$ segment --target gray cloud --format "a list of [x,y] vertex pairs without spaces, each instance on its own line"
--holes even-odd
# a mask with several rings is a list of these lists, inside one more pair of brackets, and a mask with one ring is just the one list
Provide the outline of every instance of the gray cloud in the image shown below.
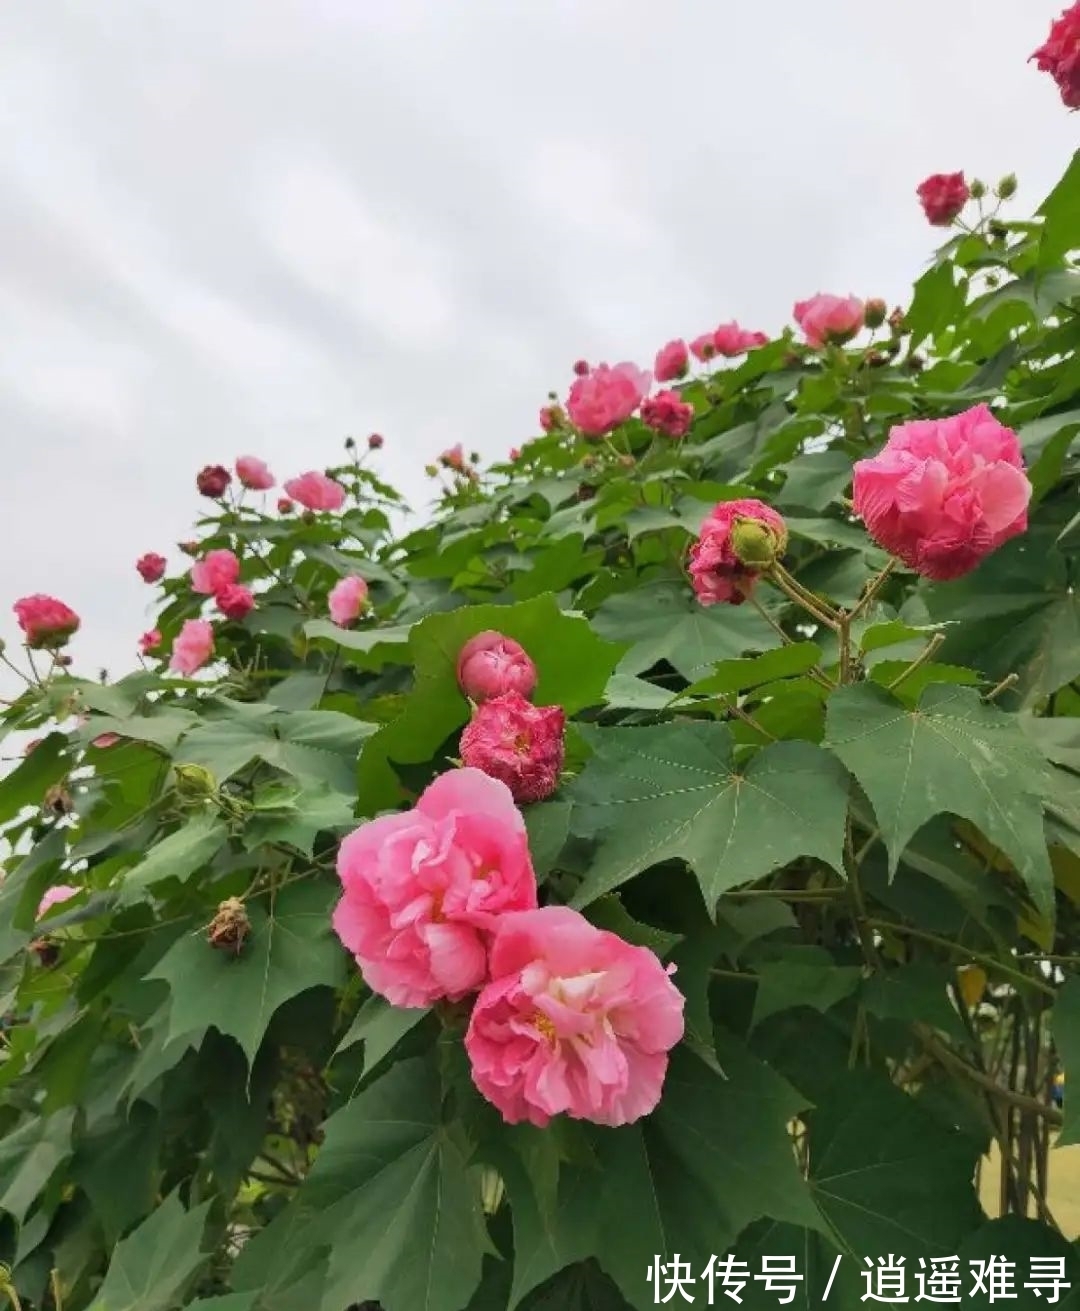
[[133,558],[183,537],[197,505],[192,478],[202,463],[257,452],[282,475],[333,459],[345,433],[384,432],[382,466],[418,507],[428,498],[422,464],[458,438],[494,458],[530,433],[548,388],[565,388],[574,357],[648,360],[662,341],[732,318],[776,331],[797,299],[820,289],[901,297],[934,245],[911,194],[925,173],[962,167],[992,179],[1016,166],[1028,198],[1044,195],[1075,145],[1075,126],[1048,81],[1025,63],[1062,0],[912,0],[899,11],[852,0],[741,5],[683,0],[661,7],[638,0],[239,0],[190,4],[13,0],[0,15],[0,267],[0,446],[6,459],[0,506],[7,547],[0,569],[0,607],[27,590],[51,590],[80,609],[79,664],[124,667],[147,617],[147,592],[134,573]]

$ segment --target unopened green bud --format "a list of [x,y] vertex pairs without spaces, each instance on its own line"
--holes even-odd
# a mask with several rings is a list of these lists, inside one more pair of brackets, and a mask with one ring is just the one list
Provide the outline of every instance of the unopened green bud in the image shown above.
[[1015,174],[1010,173],[1003,177],[999,182],[996,189],[998,197],[1002,199],[1008,199],[1015,195],[1018,187],[1018,181]]
[[731,541],[733,552],[741,564],[757,570],[764,570],[772,566],[782,555],[786,547],[786,534],[780,535],[772,528],[758,520],[750,519],[735,520],[731,532]]
[[179,764],[174,767],[177,792],[186,799],[196,800],[208,798],[217,791],[217,781],[209,770],[196,764]]
[[969,192],[971,198],[978,200],[984,197],[987,189],[985,184],[981,180],[975,179],[970,183]]
[[885,321],[888,311],[886,302],[879,298],[872,298],[865,301],[864,312],[865,325],[869,328],[874,329],[881,326]]

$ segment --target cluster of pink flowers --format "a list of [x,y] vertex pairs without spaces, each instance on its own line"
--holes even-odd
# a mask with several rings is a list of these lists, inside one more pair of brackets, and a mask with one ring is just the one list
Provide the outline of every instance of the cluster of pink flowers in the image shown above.
[[927,578],[948,581],[968,573],[1001,544],[1026,530],[1031,489],[1016,433],[1000,424],[984,403],[948,419],[911,421],[894,427],[881,453],[854,464],[853,503],[873,539],[910,567]]
[[950,226],[959,215],[971,197],[971,192],[963,172],[947,174],[935,174],[928,177],[917,187],[916,192],[928,221],[935,226]]
[[565,713],[560,706],[534,706],[530,700],[538,679],[535,664],[517,641],[493,630],[475,634],[462,648],[456,665],[459,687],[474,704],[473,714],[460,739],[460,752],[465,765],[477,768],[506,784],[515,800],[522,803],[541,801],[556,790],[564,761]]
[[227,619],[240,621],[253,609],[255,602],[254,594],[249,588],[239,583],[240,562],[237,556],[230,550],[223,548],[210,551],[192,566],[190,576],[192,589],[199,594],[213,596],[218,609]]
[[670,1048],[683,1037],[683,999],[655,954],[592,926],[576,911],[561,907],[540,908],[525,826],[506,785],[468,766],[439,776],[426,790],[412,810],[371,820],[342,841],[336,864],[344,892],[332,917],[335,931],[356,960],[369,987],[396,1005],[411,1008],[476,996],[465,1041],[476,1087],[512,1123],[527,1121],[542,1127],[558,1113],[611,1125],[626,1124],[650,1112],[659,1101]]
[[781,515],[758,499],[744,498],[720,503],[710,512],[690,553],[689,573],[696,596],[702,605],[741,604],[750,594],[759,576],[779,560],[787,546],[787,527]]
[[1080,0],[1072,6],[1053,22],[1046,41],[1031,56],[1041,71],[1048,72],[1057,84],[1063,103],[1071,110],[1080,109]]

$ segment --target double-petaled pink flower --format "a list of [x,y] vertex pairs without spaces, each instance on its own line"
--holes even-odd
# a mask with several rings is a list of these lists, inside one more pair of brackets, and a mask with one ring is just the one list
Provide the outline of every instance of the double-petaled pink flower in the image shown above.
[[473,1009],[465,1043],[476,1087],[510,1123],[528,1122],[542,1128],[558,1114],[611,1126],[627,1125],[650,1113],[660,1100],[670,1049],[682,1039],[684,1000],[658,958],[647,948],[631,945],[612,933],[593,927],[578,911],[554,906],[506,916],[499,922],[490,956],[490,976]]
[[509,692],[515,692],[526,698],[530,698],[537,682],[537,669],[525,649],[516,641],[492,629],[477,634],[464,644],[459,653],[456,669],[458,683],[464,695],[477,703],[495,698]]
[[662,390],[643,402],[641,408],[641,419],[648,427],[676,439],[684,437],[694,419],[694,410],[692,405],[682,400],[677,392],[670,390]]
[[[318,471],[308,471],[285,482],[284,490],[292,500],[313,511],[334,511],[340,509],[344,503],[346,496],[345,488],[335,480]],[[279,511],[282,508],[279,500]]]
[[916,192],[927,219],[933,226],[949,226],[960,213],[970,198],[970,190],[962,171],[949,174],[935,174],[928,177],[917,187]]
[[477,768],[506,784],[516,802],[525,803],[540,801],[551,795],[557,788],[564,760],[565,711],[559,706],[535,707],[518,692],[510,691],[486,701],[477,706],[460,739],[460,753],[465,765]]
[[214,592],[215,602],[220,612],[227,618],[234,621],[241,621],[255,606],[255,596],[249,588],[239,583],[231,583]]
[[148,655],[159,648],[163,639],[160,631],[156,628],[143,633],[139,640],[139,646],[140,652],[144,655]]
[[883,451],[854,465],[853,504],[873,539],[924,577],[945,581],[968,573],[1004,542],[1025,531],[1031,490],[1016,433],[1000,424],[984,403],[953,417],[937,420],[917,420],[893,427]]
[[241,484],[246,488],[253,490],[267,490],[275,486],[275,480],[270,470],[265,462],[254,456],[247,455],[236,458],[236,473]]
[[727,357],[731,357],[739,355],[766,344],[769,339],[766,333],[758,331],[751,331],[741,328],[738,322],[719,325],[712,335],[713,345],[717,354]]
[[57,649],[63,646],[80,627],[80,618],[71,608],[57,598],[39,593],[18,599],[13,607],[19,626],[24,633],[26,645],[32,649]]
[[328,593],[328,607],[332,623],[345,628],[356,620],[366,607],[369,589],[366,580],[359,576],[354,575],[341,578]]
[[175,640],[169,665],[170,669],[185,675],[192,675],[209,660],[214,650],[214,634],[212,625],[209,621],[198,619],[186,620]]
[[689,352],[686,343],[681,339],[675,339],[663,346],[657,354],[654,365],[655,380],[660,384],[681,379],[686,375],[689,365]]
[[780,558],[787,546],[787,528],[782,516],[758,499],[744,498],[718,504],[704,521],[698,538],[691,550],[689,572],[696,596],[703,606],[722,603],[740,604],[749,596],[759,576]]
[[136,569],[145,583],[152,584],[158,582],[164,575],[167,565],[166,558],[158,553],[148,552],[141,556],[136,562]]
[[215,595],[238,581],[240,570],[240,562],[237,556],[230,550],[223,548],[209,551],[204,557],[193,565],[190,571],[190,579],[192,590],[203,595]]
[[457,1000],[480,988],[487,975],[487,942],[501,915],[536,908],[537,891],[524,822],[505,785],[472,768],[444,773],[427,788],[411,811],[377,818],[361,826],[342,842],[336,862],[344,893],[333,914],[333,927],[345,946],[354,956],[369,987],[399,1007],[422,1007],[444,998]]
[[572,422],[588,437],[599,438],[621,423],[630,418],[648,393],[651,383],[651,375],[627,361],[613,366],[600,364],[574,382],[567,398],[566,409]]
[[863,326],[865,309],[862,301],[855,297],[839,297],[828,294],[820,294],[794,305],[793,315],[803,331],[807,341],[811,346],[819,349],[828,344],[842,345],[856,335]]
[[1063,103],[1070,109],[1080,109],[1080,0],[1053,22],[1045,43],[1029,57],[1036,61],[1039,69],[1050,74],[1058,86]]

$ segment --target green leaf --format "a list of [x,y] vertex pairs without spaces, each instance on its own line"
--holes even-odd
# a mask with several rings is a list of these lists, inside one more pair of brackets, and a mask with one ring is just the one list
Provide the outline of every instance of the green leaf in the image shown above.
[[843,450],[827,449],[800,455],[783,467],[787,475],[783,488],[774,498],[777,505],[821,512],[843,494],[852,479],[852,460]]
[[717,661],[739,658],[749,651],[772,649],[777,638],[764,620],[749,607],[701,606],[687,585],[663,582],[615,595],[602,602],[593,619],[593,627],[602,636],[616,642],[631,643],[631,649],[620,662],[619,671],[625,674],[641,674],[665,659],[690,682],[710,672]]
[[776,742],[755,755],[748,766],[735,768],[732,735],[726,725],[686,722],[641,728],[590,729],[586,735],[595,752],[583,773],[565,792],[575,806],[572,828],[582,836],[597,836],[598,846],[574,905],[585,905],[654,864],[673,858],[685,859],[696,874],[711,915],[722,893],[765,875],[801,856],[813,856],[840,870],[849,783],[844,772],[828,754],[809,742]]
[[316,839],[321,832],[336,832],[354,827],[354,797],[330,790],[326,785],[318,783],[311,786],[294,789],[288,799],[274,807],[256,805],[256,811],[246,825],[243,837],[244,847],[249,850],[264,843],[285,844],[296,848],[311,857]]
[[361,756],[359,772],[359,804],[363,815],[398,805],[402,791],[390,763],[416,764],[429,762],[443,742],[468,720],[469,707],[457,684],[456,665],[461,646],[473,635],[491,628],[515,639],[528,651],[540,675],[533,699],[537,705],[561,704],[569,715],[603,702],[604,690],[621,651],[597,637],[584,617],[561,612],[554,596],[544,595],[511,606],[479,605],[430,616],[413,627],[408,641],[417,681],[401,715],[373,736]]
[[194,814],[184,825],[152,847],[146,858],[124,874],[117,901],[120,906],[129,905],[146,897],[154,885],[170,877],[185,881],[210,861],[228,840],[228,827],[214,813],[208,811]]
[[924,824],[938,814],[947,813],[970,820],[1013,861],[1041,914],[1053,915],[1053,880],[1044,839],[1041,795],[1046,771],[1035,747],[1022,735],[1015,718],[986,703],[972,689],[933,685],[927,688],[916,709],[910,711],[886,691],[868,683],[838,689],[829,699],[827,714],[827,743],[854,774],[870,800],[889,855],[890,872],[894,874],[905,847]]
[[15,1130],[7,1132],[0,1140],[0,1209],[22,1224],[34,1202],[56,1170],[70,1154],[71,1135],[75,1112],[73,1108],[65,1108],[50,1116],[35,1115]]
[[[957,1252],[963,1274],[964,1307],[976,1311],[998,1311],[1005,1305],[1036,1308],[1054,1304],[1053,1285],[1044,1283],[1038,1293],[1025,1285],[1037,1283],[1033,1276],[1056,1267],[1033,1265],[1033,1257],[1061,1264],[1064,1282],[1058,1293],[1056,1304],[1060,1311],[1076,1311],[1080,1303],[1080,1261],[1075,1244],[1044,1223],[1011,1215],[990,1221],[964,1239]],[[1015,1296],[991,1295],[991,1279],[984,1280],[984,1290],[977,1289],[973,1271],[987,1266],[993,1258],[996,1269],[1001,1270],[1003,1261],[1008,1263],[1007,1272],[1011,1278],[1006,1290]]]
[[427,1008],[402,1008],[393,1006],[380,996],[372,995],[365,1001],[336,1050],[336,1054],[362,1041],[364,1045],[362,1076],[371,1072],[397,1045],[408,1034],[431,1013]]
[[529,848],[534,870],[538,880],[543,880],[555,865],[565,845],[569,833],[570,819],[572,808],[569,802],[563,799],[552,799],[546,802],[528,806],[523,812],[528,836]]
[[0,963],[5,962],[28,944],[33,936],[37,909],[41,898],[47,887],[58,880],[56,875],[66,850],[64,831],[54,828],[0,879]]
[[91,1311],[167,1311],[181,1303],[184,1292],[206,1259],[200,1247],[211,1199],[186,1212],[175,1190],[142,1224],[118,1244],[113,1252],[104,1281],[91,1306]]
[[1044,221],[1039,246],[1039,266],[1044,269],[1051,267],[1066,253],[1077,248],[1077,235],[1080,230],[1080,150],[1074,155],[1066,172],[1039,209]]
[[837,965],[825,950],[807,948],[796,955],[762,963],[756,966],[758,982],[751,1027],[755,1027],[770,1016],[783,1010],[805,1006],[824,1013],[857,990],[861,981],[862,971],[859,967]]
[[327,641],[349,653],[350,657],[367,669],[377,670],[390,663],[401,664],[410,663],[409,638],[413,625],[409,624],[386,626],[364,626],[354,629],[343,628],[325,619],[311,619],[304,624],[304,633],[311,639]]
[[220,783],[257,759],[295,777],[299,782],[321,782],[339,793],[349,793],[354,788],[355,760],[364,741],[375,732],[375,726],[335,711],[278,711],[262,704],[251,707],[226,702],[228,713],[220,718],[206,720],[186,736],[176,756],[177,763],[196,763],[208,769]]
[[882,1019],[891,1019],[908,1023],[917,1022],[930,1025],[962,1043],[967,1043],[967,1033],[950,999],[948,988],[956,979],[955,966],[918,962],[910,962],[897,968],[874,972],[864,983],[860,999],[868,1011]]
[[213,1027],[237,1040],[251,1064],[274,1012],[289,999],[315,986],[338,986],[345,977],[345,955],[330,926],[330,912],[335,892],[323,884],[297,883],[282,889],[267,910],[258,902],[248,902],[251,932],[238,956],[211,948],[201,927],[179,939],[147,977],[167,981],[173,999],[169,1015],[168,1039]]
[[62,778],[71,765],[65,754],[66,737],[59,733],[50,733],[12,770],[0,779],[0,827],[14,818],[26,807],[41,808],[45,793],[50,786]]
[[510,1307],[565,1266],[593,1256],[636,1309],[655,1305],[645,1274],[654,1254],[669,1261],[677,1250],[699,1272],[714,1252],[723,1252],[746,1226],[764,1215],[814,1228],[822,1224],[796,1166],[786,1124],[804,1105],[791,1086],[754,1058],[734,1039],[724,1036],[719,1043],[719,1062],[730,1077],[725,1080],[699,1058],[680,1047],[673,1055],[659,1109],[638,1124],[616,1129],[587,1129],[595,1165],[561,1164],[556,1207],[550,1210],[541,1207],[523,1169],[508,1155],[500,1162],[513,1205],[516,1262]]
[[442,1123],[441,1112],[442,1089],[435,1069],[429,1061],[413,1060],[398,1064],[336,1114],[325,1124],[325,1139],[310,1175],[281,1219],[288,1222],[287,1236],[278,1237],[271,1225],[260,1238],[265,1250],[286,1242],[294,1255],[325,1247],[331,1252],[324,1308],[329,1311],[367,1300],[378,1301],[386,1311],[461,1311],[479,1282],[483,1255],[490,1250],[477,1187],[466,1171],[466,1158],[456,1134]]
[[810,1122],[810,1182],[817,1204],[842,1246],[858,1258],[895,1253],[935,1255],[955,1251],[959,1240],[982,1219],[972,1181],[978,1149],[966,1136],[945,1127],[909,1096],[881,1077],[858,1071],[846,1074],[831,1088],[829,1098],[815,1109]]
[[679,694],[679,699],[695,696],[732,694],[782,679],[797,676],[813,668],[821,659],[821,649],[814,642],[798,642],[765,652],[751,659],[732,660],[720,662],[711,675],[691,685]]
[[115,1243],[129,1226],[151,1211],[155,1201],[158,1155],[161,1149],[158,1113],[143,1101],[131,1106],[129,1118],[114,1117],[94,1132],[81,1139],[71,1169],[72,1179],[84,1189],[104,1230],[108,1242]]
[[1076,1091],[1080,1086],[1080,977],[1074,976],[1066,980],[1055,1001],[1051,1019],[1054,1042],[1066,1073],[1066,1095],[1064,1099],[1064,1124],[1057,1140],[1058,1146],[1080,1144],[1080,1096]]
[[965,305],[966,295],[964,282],[957,283],[953,265],[946,262],[931,268],[915,284],[914,298],[904,316],[904,325],[910,335],[909,350],[914,351],[926,337],[937,333],[954,323]]

